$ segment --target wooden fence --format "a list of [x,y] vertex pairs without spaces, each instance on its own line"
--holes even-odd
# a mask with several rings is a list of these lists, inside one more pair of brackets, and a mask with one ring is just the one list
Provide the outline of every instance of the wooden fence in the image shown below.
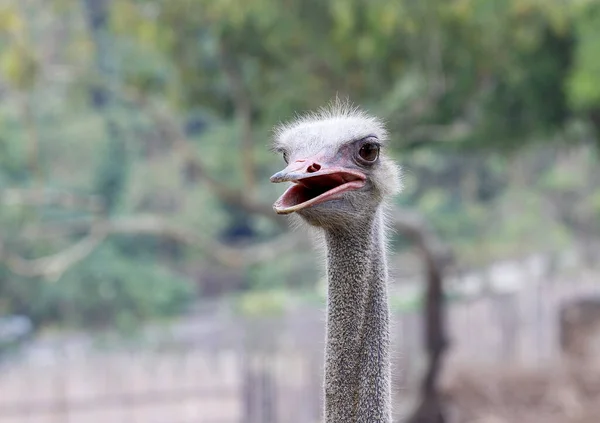
[[[201,337],[192,324],[187,330],[192,341],[175,343],[159,348],[130,350],[124,349],[97,350],[90,347],[72,348],[62,345],[0,365],[0,423],[137,423],[317,423],[320,417],[324,318],[322,310],[302,309],[274,321],[238,321],[232,317],[226,324],[213,322]],[[533,284],[515,293],[483,297],[450,305],[448,320],[452,343],[448,363],[492,364],[497,363],[536,366],[558,358],[557,321],[560,304],[569,298],[600,294],[600,283],[590,277],[578,283]],[[422,334],[420,317],[414,313],[394,316],[394,388],[406,399],[410,397],[424,364],[420,346]],[[405,413],[407,405],[398,400],[396,410]]]

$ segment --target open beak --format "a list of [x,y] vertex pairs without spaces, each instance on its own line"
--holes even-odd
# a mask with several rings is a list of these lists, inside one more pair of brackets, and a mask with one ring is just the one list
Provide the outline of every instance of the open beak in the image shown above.
[[298,160],[279,172],[273,175],[270,179],[273,183],[289,182],[293,183],[273,205],[274,210],[279,214],[289,214],[339,197],[344,192],[361,188],[365,185],[366,176],[361,171],[335,166],[328,167],[314,164],[314,161]]

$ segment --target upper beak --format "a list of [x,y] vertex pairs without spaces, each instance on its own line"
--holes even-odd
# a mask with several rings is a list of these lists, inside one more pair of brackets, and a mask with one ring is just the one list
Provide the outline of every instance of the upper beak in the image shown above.
[[270,181],[274,183],[289,182],[297,181],[298,180],[309,175],[316,173],[321,167],[320,165],[316,164],[314,160],[296,160],[295,162],[291,163],[284,169],[276,173],[270,177]]
[[270,181],[274,183],[291,182],[296,182],[306,178],[337,173],[343,173],[352,175],[360,179],[364,179],[364,174],[355,170],[329,164],[325,164],[323,160],[319,160],[313,157],[314,158],[296,160],[285,168],[270,177]]

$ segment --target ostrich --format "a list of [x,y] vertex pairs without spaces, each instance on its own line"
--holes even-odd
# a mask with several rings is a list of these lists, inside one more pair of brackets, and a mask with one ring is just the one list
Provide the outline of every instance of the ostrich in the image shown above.
[[337,101],[328,107],[280,126],[275,131],[274,150],[282,154],[287,167],[270,178],[273,183],[289,182],[293,183],[274,204],[274,211],[279,214],[297,213],[303,221],[314,227],[323,235],[327,252],[327,275],[328,279],[324,391],[325,423],[388,423],[392,421],[391,405],[389,311],[387,292],[387,271],[385,227],[385,200],[400,190],[399,168],[379,150],[385,148],[387,133],[381,121],[348,104]]

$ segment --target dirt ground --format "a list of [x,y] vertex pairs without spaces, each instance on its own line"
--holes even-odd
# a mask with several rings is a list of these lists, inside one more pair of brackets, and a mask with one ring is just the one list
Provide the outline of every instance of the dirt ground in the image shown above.
[[580,363],[567,365],[563,363],[554,367],[549,367],[532,370],[521,369],[513,367],[463,368],[455,367],[444,376],[443,389],[448,400],[448,407],[451,423],[598,423],[600,419],[600,366],[583,365]]

